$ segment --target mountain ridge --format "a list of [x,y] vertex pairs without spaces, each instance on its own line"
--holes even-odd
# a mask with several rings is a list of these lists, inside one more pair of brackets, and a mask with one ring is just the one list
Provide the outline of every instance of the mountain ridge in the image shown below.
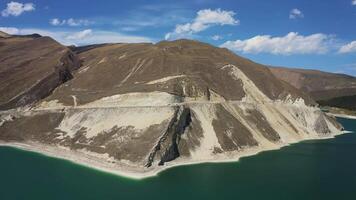
[[[305,92],[310,94],[320,105],[325,106],[331,106],[341,108],[346,108],[352,110],[356,110],[356,103],[352,103],[355,95],[356,95],[356,77],[350,75],[333,73],[324,72],[316,70],[300,69],[294,68],[274,67],[270,67],[273,74],[278,78],[289,83],[295,87],[304,91]],[[343,104],[343,100],[347,101],[347,103]]]
[[[342,128],[333,117],[324,114],[309,95],[276,78],[267,67],[236,55],[228,50],[215,47],[208,44],[189,40],[162,41],[156,44],[143,43],[131,44],[104,44],[78,48],[57,46],[61,51],[53,51],[57,56],[53,59],[50,49],[42,47],[40,42],[37,47],[47,52],[54,64],[44,62],[45,74],[53,74],[58,77],[58,71],[52,70],[65,51],[74,57],[66,64],[59,65],[66,69],[70,69],[70,78],[58,82],[58,78],[53,78],[55,84],[48,84],[41,90],[50,91],[44,96],[32,94],[35,98],[23,105],[16,103],[0,112],[0,139],[5,144],[19,144],[35,151],[49,152],[53,155],[136,177],[140,177],[163,170],[168,166],[189,163],[237,159],[243,155],[250,155],[260,151],[279,148],[285,145],[307,139],[328,138],[341,133]],[[13,36],[19,43],[6,43],[0,49],[19,49],[24,39]],[[27,55],[17,50],[6,52],[17,57]],[[27,72],[33,66],[25,64],[19,71]],[[29,39],[33,47],[33,40],[39,41],[42,37]],[[5,59],[0,53],[0,61]],[[10,74],[19,78],[24,76]],[[23,79],[26,83],[31,81]]]
[[12,36],[0,39],[1,44],[0,49],[1,56],[0,77],[1,77],[0,90],[2,97],[0,97],[0,110],[12,108],[20,106],[24,106],[30,103],[35,102],[47,96],[58,86],[71,78],[71,72],[79,67],[80,64],[75,55],[67,48],[61,45],[50,37],[43,37],[36,34],[18,37],[20,36]]

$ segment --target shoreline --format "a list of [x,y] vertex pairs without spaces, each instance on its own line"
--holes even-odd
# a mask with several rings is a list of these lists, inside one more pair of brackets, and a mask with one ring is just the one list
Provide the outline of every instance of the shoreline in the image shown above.
[[336,117],[344,118],[349,119],[356,119],[356,116],[352,115],[343,114],[331,113],[326,113],[326,114]]
[[337,136],[348,133],[350,131],[341,131],[343,132],[324,137],[308,138],[291,143],[281,143],[271,146],[263,148],[259,147],[252,148],[248,148],[244,150],[231,153],[225,153],[222,155],[217,156],[210,159],[195,160],[193,161],[186,158],[179,158],[169,163],[165,163],[165,166],[155,166],[150,169],[143,167],[132,166],[120,163],[108,163],[108,160],[91,154],[85,154],[84,152],[71,150],[62,147],[45,145],[33,142],[22,143],[18,142],[8,142],[0,141],[0,146],[5,146],[15,148],[26,151],[33,152],[49,157],[64,160],[88,168],[117,176],[134,180],[140,180],[156,176],[161,172],[171,168],[186,165],[191,165],[209,163],[223,163],[238,162],[242,158],[256,155],[263,152],[274,150],[278,150],[284,147],[304,141],[313,140],[333,139]]

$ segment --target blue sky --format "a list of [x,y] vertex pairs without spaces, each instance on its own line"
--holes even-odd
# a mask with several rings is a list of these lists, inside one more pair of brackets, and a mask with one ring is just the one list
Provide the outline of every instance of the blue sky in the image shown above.
[[16,0],[12,1],[0,0],[0,30],[14,34],[27,34],[35,32],[52,37],[64,44],[84,45],[94,43],[117,42],[155,42],[166,39],[171,40],[182,38],[195,39],[215,45],[229,48],[238,54],[263,64],[281,66],[318,69],[332,72],[345,73],[356,76],[356,0],[233,0],[183,0],[179,1],[137,0],[133,1],[103,0],[63,0],[59,1],[37,0]]

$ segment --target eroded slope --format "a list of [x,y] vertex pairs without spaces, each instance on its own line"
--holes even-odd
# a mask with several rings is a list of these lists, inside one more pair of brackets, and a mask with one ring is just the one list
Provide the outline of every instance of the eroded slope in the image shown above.
[[278,147],[301,140],[329,137],[340,133],[341,128],[335,119],[325,116],[314,104],[310,97],[276,78],[271,73],[268,68],[237,56],[225,49],[221,49],[193,41],[182,40],[173,42],[163,42],[156,44],[114,44],[97,46],[92,48],[82,48],[79,56],[83,61],[83,67],[73,74],[74,78],[57,88],[50,96],[39,102],[32,109],[19,112],[8,111],[1,113],[0,140],[44,145],[49,148],[60,149],[62,158],[80,152],[81,156],[69,159],[99,166],[103,168],[117,171],[147,173],[159,170],[166,165],[196,162],[235,159],[242,155]]
[[13,36],[8,35],[0,38],[0,110],[8,109],[26,105],[41,99],[49,95],[52,90],[62,83],[72,78],[71,72],[75,69],[79,68],[80,64],[79,61],[73,53],[67,48],[48,37],[41,37],[40,35],[18,36]]
[[282,99],[290,94],[293,99],[302,96],[308,105],[315,103],[306,95],[291,87],[287,84],[282,83],[273,76],[268,68],[243,58],[239,57],[225,49],[217,48],[200,42],[185,40],[180,40],[172,42],[161,42],[157,44],[111,44],[88,49],[79,54],[80,59],[84,60],[83,67],[75,75],[73,80],[57,89],[46,101],[56,100],[66,105],[73,105],[72,95],[76,96],[78,105],[94,101],[100,98],[117,94],[122,94],[132,92],[144,92],[161,91],[185,97],[198,98],[204,97],[209,98],[210,94],[209,91],[215,92],[227,100],[240,100],[244,97],[241,82],[232,78],[226,70],[221,70],[221,67],[227,64],[232,64],[240,67],[243,72],[255,83],[257,87],[271,99]]

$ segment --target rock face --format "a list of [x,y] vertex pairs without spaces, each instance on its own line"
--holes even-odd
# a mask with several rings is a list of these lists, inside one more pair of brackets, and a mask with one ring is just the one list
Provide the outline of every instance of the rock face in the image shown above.
[[199,42],[187,40],[179,40],[171,42],[166,41],[155,44],[119,44],[97,45],[72,49],[83,63],[79,70],[70,73],[73,78],[58,86],[51,94],[32,105],[31,109],[10,110],[1,112],[0,139],[9,142],[15,141],[25,143],[30,141],[72,152],[81,152],[100,160],[108,166],[126,171],[134,171],[145,172],[159,169],[168,163],[176,163],[223,160],[236,158],[243,153],[251,150],[258,151],[275,148],[305,139],[313,139],[332,136],[341,132],[334,118],[327,117],[315,106],[315,102],[306,94],[277,79],[268,68],[238,56],[225,49],[218,48]]
[[0,35],[0,94],[0,110],[8,109],[26,105],[37,101],[49,95],[56,87],[72,78],[72,71],[79,68],[80,64],[78,60],[71,50],[61,45],[49,37],[41,37],[40,35],[34,34],[35,35],[23,36],[18,36]]

